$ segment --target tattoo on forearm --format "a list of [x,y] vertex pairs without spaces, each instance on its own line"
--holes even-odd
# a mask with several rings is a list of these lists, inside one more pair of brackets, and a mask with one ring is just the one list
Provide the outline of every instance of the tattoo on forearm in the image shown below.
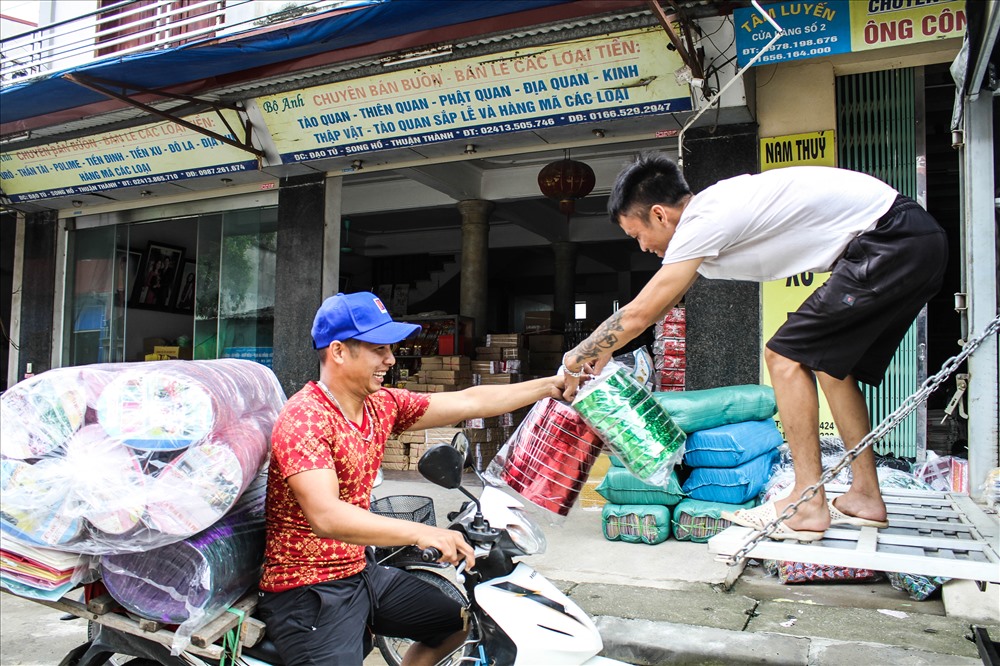
[[623,311],[618,310],[595,330],[587,339],[580,343],[572,353],[572,362],[583,364],[598,358],[603,351],[615,349],[620,339],[619,333],[624,332],[624,327],[621,322]]

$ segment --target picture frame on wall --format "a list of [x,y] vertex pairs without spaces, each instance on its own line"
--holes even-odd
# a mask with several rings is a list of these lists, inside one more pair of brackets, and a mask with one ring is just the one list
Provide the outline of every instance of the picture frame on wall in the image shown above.
[[178,275],[183,265],[184,249],[150,240],[145,252],[137,281],[132,293],[131,305],[138,308],[159,309],[168,309],[175,292]]
[[192,314],[194,310],[196,287],[196,269],[197,263],[193,260],[185,260],[181,273],[177,282],[176,295],[176,299],[173,305],[173,309],[179,312]]
[[117,247],[116,254],[116,273],[114,277],[115,301],[115,306],[124,307],[127,300],[126,296],[135,286],[139,273],[142,256],[141,252]]

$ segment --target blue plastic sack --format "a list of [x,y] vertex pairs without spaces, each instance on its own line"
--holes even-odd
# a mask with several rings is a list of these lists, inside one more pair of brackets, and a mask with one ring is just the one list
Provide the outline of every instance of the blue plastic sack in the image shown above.
[[730,468],[694,468],[683,486],[683,492],[690,497],[711,502],[721,502],[733,504],[740,504],[757,496],[771,475],[774,466],[778,461],[779,456],[776,449],[739,466]]
[[758,421],[751,421],[726,425],[693,433],[689,436],[683,460],[686,466],[722,468],[735,467],[778,448],[783,442],[782,436],[772,418]]

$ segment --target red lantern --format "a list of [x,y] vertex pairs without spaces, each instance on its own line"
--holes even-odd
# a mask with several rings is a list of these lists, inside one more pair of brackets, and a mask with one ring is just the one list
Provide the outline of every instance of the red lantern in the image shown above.
[[568,217],[575,211],[575,200],[585,197],[593,190],[596,180],[594,172],[590,166],[584,163],[567,158],[549,164],[542,168],[538,175],[538,184],[542,193],[547,197],[558,201],[560,211]]

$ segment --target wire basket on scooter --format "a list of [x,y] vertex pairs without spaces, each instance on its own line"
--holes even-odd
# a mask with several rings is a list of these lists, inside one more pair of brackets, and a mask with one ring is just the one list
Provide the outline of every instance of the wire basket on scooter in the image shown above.
[[[432,498],[423,496],[401,495],[395,495],[372,500],[370,507],[371,512],[379,515],[436,526],[435,512]],[[414,547],[375,547],[374,552],[376,563],[392,565],[408,555],[405,551],[410,550]]]
[[427,524],[436,527],[435,510],[432,498],[423,496],[401,495],[395,495],[372,500],[370,507],[371,512],[377,514],[393,518]]

